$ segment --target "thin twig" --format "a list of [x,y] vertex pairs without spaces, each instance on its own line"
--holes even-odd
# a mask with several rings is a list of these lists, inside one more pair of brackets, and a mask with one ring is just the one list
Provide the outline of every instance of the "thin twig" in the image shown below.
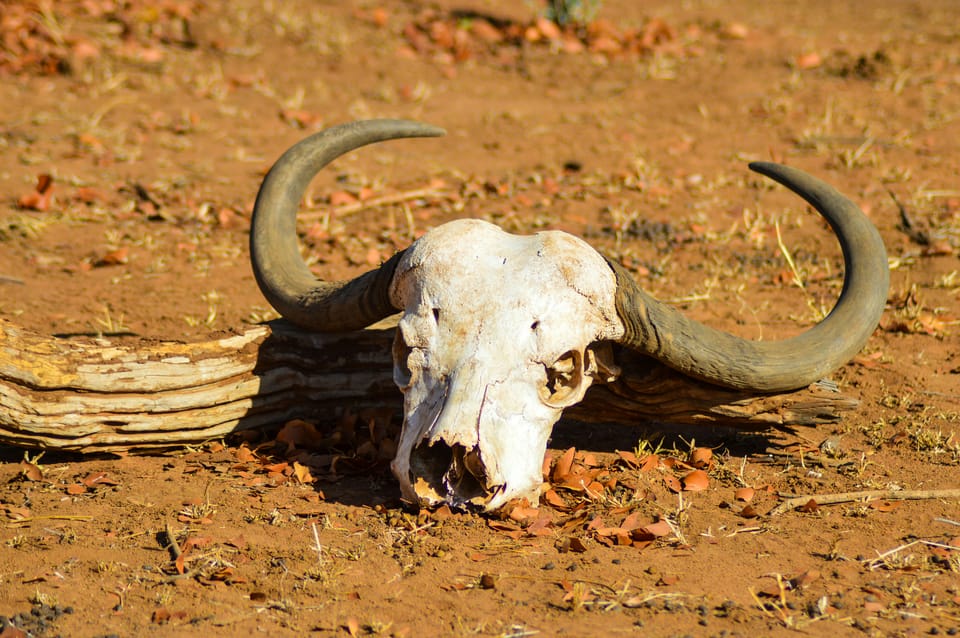
[[912,221],[905,205],[900,201],[892,190],[887,189],[889,195],[898,208],[901,225],[900,228],[909,238],[913,242],[920,245],[927,245],[931,244],[929,235],[923,231],[916,228]]
[[84,515],[39,515],[37,516],[31,516],[15,519],[7,522],[10,525],[17,525],[42,520],[57,520],[80,521],[88,521],[93,520],[94,516]]
[[403,203],[411,200],[425,198],[452,198],[452,194],[448,191],[431,188],[422,188],[378,197],[359,202],[332,207],[328,210],[318,211],[309,211],[300,214],[300,218],[309,221],[320,219],[328,214],[332,213],[339,217],[345,216],[369,209],[395,204]]
[[763,452],[763,455],[791,460],[798,461],[802,467],[806,467],[806,464],[817,465],[826,468],[836,468],[855,463],[853,459],[831,459],[815,452],[806,455],[801,452],[783,452],[776,450],[768,450]]
[[165,528],[165,532],[168,542],[167,549],[171,552],[172,558],[175,562],[182,554],[182,551],[174,533],[168,521]]
[[918,500],[942,498],[960,498],[960,489],[944,489],[940,490],[875,490],[829,494],[796,496],[788,499],[769,512],[770,516],[776,516],[791,511],[812,501],[818,505],[822,505],[879,499],[890,500]]
[[318,559],[318,563],[322,563],[323,559],[322,546],[320,542],[319,536],[315,520],[312,524],[312,530],[315,544],[315,548],[317,553]]
[[0,283],[6,283],[11,284],[24,285],[25,281],[22,279],[10,276],[0,275]]
[[958,526],[960,526],[960,522],[944,518],[935,518],[934,520],[937,522],[953,525]]

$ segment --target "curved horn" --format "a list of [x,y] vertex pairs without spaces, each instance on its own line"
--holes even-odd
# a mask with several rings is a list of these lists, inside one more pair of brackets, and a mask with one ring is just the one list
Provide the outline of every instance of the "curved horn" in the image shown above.
[[863,346],[878,324],[886,302],[889,283],[889,270],[884,246],[878,231],[855,204],[824,182],[796,169],[767,162],[753,162],[749,168],[781,183],[811,204],[831,225],[841,246],[845,265],[844,285],[836,305],[825,319],[800,335],[782,341],[755,342],[713,329],[686,317],[642,291],[629,273],[615,262],[608,260],[617,278],[617,311],[625,327],[625,336],[619,341],[631,349],[645,353],[686,374],[711,383],[736,389],[770,392],[793,390],[819,380],[850,360]]
[[442,136],[446,133],[443,129],[425,124],[402,120],[367,120],[336,126],[306,138],[284,153],[267,174],[258,194],[251,221],[250,248],[253,270],[261,291],[274,308],[285,318],[303,328],[320,331],[344,331],[363,328],[395,312],[388,295],[388,288],[402,251],[378,268],[349,281],[325,282],[314,277],[300,256],[296,231],[296,219],[299,203],[310,181],[326,165],[345,153],[368,144],[398,138]]

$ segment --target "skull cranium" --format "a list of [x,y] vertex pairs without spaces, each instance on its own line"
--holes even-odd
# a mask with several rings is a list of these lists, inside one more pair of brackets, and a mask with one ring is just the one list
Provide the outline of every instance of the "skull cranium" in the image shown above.
[[462,219],[437,228],[411,247],[397,266],[390,293],[395,306],[403,310],[394,344],[394,380],[404,393],[404,427],[393,469],[407,498],[427,505],[444,501],[493,509],[512,497],[523,496],[536,503],[541,477],[541,462],[552,427],[565,407],[580,401],[595,377],[608,382],[613,376],[607,340],[619,338],[624,330],[613,310],[616,281],[612,272],[599,254],[582,241],[564,233],[546,232],[531,236],[511,235],[486,222]]

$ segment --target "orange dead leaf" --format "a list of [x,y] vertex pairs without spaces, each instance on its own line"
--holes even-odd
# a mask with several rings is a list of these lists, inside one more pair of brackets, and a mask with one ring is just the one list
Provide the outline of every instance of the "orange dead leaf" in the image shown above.
[[711,448],[699,447],[692,450],[689,456],[688,462],[694,467],[700,469],[709,469],[712,465],[713,452]]
[[93,472],[83,479],[82,482],[87,488],[92,488],[98,485],[118,485],[118,482],[108,476],[107,472]]
[[322,126],[322,117],[318,114],[304,110],[294,109],[284,109],[280,111],[280,116],[282,120],[293,127],[303,129]]
[[276,434],[276,441],[287,444],[287,453],[297,448],[309,447],[310,442],[320,440],[322,437],[314,424],[302,420],[296,419],[287,422],[281,430]]
[[263,469],[269,473],[282,473],[286,471],[290,464],[285,461],[271,464],[264,464]]
[[640,462],[636,455],[632,452],[626,451],[619,451],[618,449],[617,454],[622,461],[629,467],[635,469],[640,468]]
[[356,203],[358,198],[346,191],[334,191],[329,196],[329,204],[333,206],[341,206]]
[[817,570],[808,570],[790,579],[791,586],[795,589],[802,589],[820,578],[820,572]]
[[508,516],[512,520],[518,523],[523,523],[538,518],[540,511],[536,508],[532,507],[527,499],[523,498],[513,501],[507,505],[510,508]]
[[40,468],[35,464],[25,461],[21,461],[20,466],[21,474],[31,481],[39,481],[43,480],[43,474]]
[[601,464],[593,453],[584,453],[581,461],[583,466],[589,468],[593,468],[600,467]]
[[0,511],[3,511],[7,518],[13,521],[19,521],[29,519],[32,515],[30,509],[23,507],[17,507],[6,505],[0,505]]
[[92,187],[79,187],[75,192],[75,198],[82,203],[90,204],[105,199],[104,195],[97,189]]
[[51,175],[43,173],[37,176],[37,184],[34,191],[23,196],[18,199],[18,205],[20,208],[42,212],[47,211],[52,203],[53,179]]
[[98,259],[95,260],[93,264],[96,267],[100,267],[127,264],[129,249],[126,247],[122,247],[108,252]]
[[309,484],[315,482],[317,479],[312,475],[309,467],[295,461],[293,464],[293,474],[299,484]]
[[759,512],[751,505],[748,504],[740,510],[739,515],[744,518],[755,518],[759,516]]
[[798,511],[807,513],[811,513],[815,512],[819,510],[819,504],[815,500],[811,498],[808,502],[802,505],[797,508]]
[[559,510],[564,511],[568,510],[569,507],[559,494],[554,489],[550,489],[544,493],[543,500],[552,507]]
[[473,552],[468,557],[471,561],[476,562],[480,562],[488,560],[494,556],[493,554],[488,554],[477,552]]
[[640,466],[639,468],[640,472],[646,472],[654,469],[658,467],[661,462],[660,457],[654,454],[649,454],[643,458],[640,462]]
[[687,491],[704,491],[709,485],[709,478],[707,474],[704,470],[694,470],[683,477],[683,489]]
[[186,539],[181,545],[181,549],[184,553],[193,548],[203,548],[208,546],[213,542],[211,537],[193,536]]
[[803,70],[817,68],[823,63],[822,57],[817,52],[812,52],[798,55],[794,61],[797,68]]
[[755,495],[755,489],[750,487],[743,487],[737,489],[734,494],[734,498],[739,501],[748,502],[752,500]]
[[869,503],[870,508],[880,512],[890,512],[899,507],[902,503],[901,501],[883,500],[876,500]]
[[66,490],[67,494],[72,495],[79,495],[83,494],[87,492],[87,487],[79,483],[67,485]]
[[853,358],[852,362],[865,368],[872,369],[876,368],[882,364],[883,352],[878,351],[867,355],[860,355]]
[[681,492],[683,488],[680,481],[675,477],[671,475],[663,475],[663,481],[667,488],[673,492],[677,493]]
[[543,37],[550,40],[556,40],[560,38],[562,34],[557,24],[546,18],[542,17],[537,19],[535,24],[536,28]]
[[569,540],[568,551],[578,553],[582,553],[586,551],[587,547],[583,540],[577,537],[570,537]]
[[642,527],[641,530],[655,537],[661,537],[672,533],[672,528],[666,520],[661,520]]
[[575,447],[571,447],[559,458],[553,468],[552,477],[553,482],[558,483],[562,483],[569,477],[576,451]]

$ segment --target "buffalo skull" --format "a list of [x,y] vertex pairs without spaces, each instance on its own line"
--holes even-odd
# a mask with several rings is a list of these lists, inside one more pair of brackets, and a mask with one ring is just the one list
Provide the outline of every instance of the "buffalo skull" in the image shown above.
[[752,342],[695,322],[643,292],[629,273],[578,238],[556,231],[518,237],[479,220],[460,220],[437,227],[374,270],[346,282],[320,282],[300,259],[295,220],[299,202],[313,176],[329,162],[356,148],[383,140],[443,135],[439,128],[403,120],[367,120],[334,127],[297,143],[278,160],[263,181],[253,213],[250,248],[254,272],[263,294],[282,316],[306,330],[343,331],[363,328],[397,312],[401,313],[393,348],[395,381],[404,394],[404,423],[393,469],[405,497],[422,505],[447,504],[490,511],[523,496],[536,503],[541,480],[541,465],[550,431],[564,408],[579,401],[593,381],[608,382],[617,376],[610,343],[644,353],[691,377],[721,386],[758,392],[789,391],[809,385],[844,364],[860,350],[877,325],[886,301],[889,276],[884,245],[875,228],[854,204],[825,183],[795,169],[769,163],[752,163],[749,167],[780,182],[809,202],[831,224],[841,246],[845,263],[844,287],[834,308],[823,321],[798,336],[775,342]]

